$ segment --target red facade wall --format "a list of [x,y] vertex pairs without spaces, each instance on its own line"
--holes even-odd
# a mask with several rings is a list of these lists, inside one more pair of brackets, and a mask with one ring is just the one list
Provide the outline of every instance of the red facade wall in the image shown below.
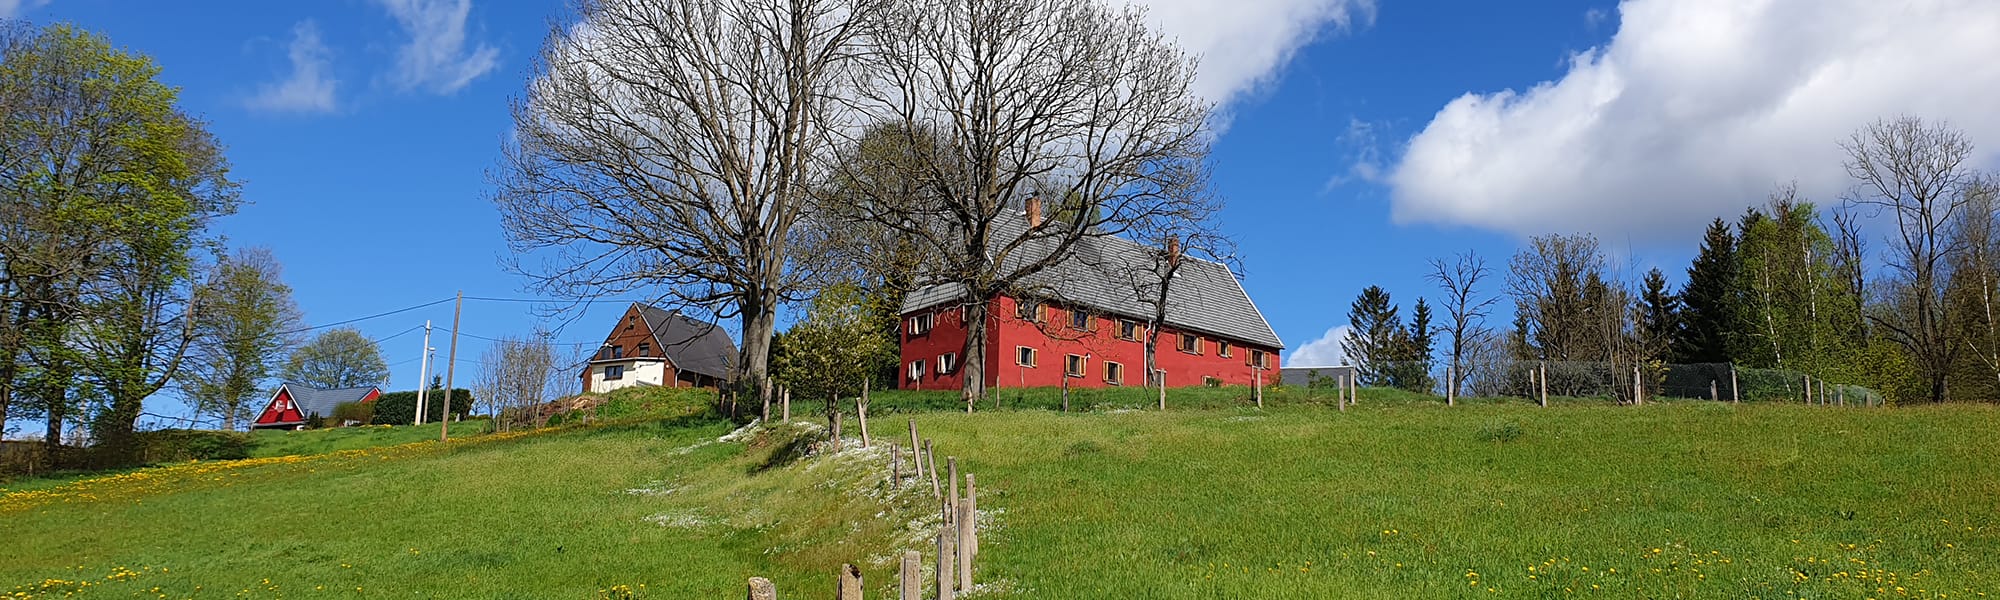
[[261,425],[288,423],[299,423],[305,421],[305,417],[292,399],[288,390],[281,389],[256,420],[254,424]]
[[[1005,296],[992,303],[987,350],[987,386],[992,387],[1049,387],[1063,385],[1068,355],[1086,357],[1082,375],[1068,378],[1072,387],[1142,386],[1145,378],[1144,323],[1139,324],[1135,340],[1119,339],[1119,317],[1089,312],[1090,326],[1083,330],[1073,329],[1069,308],[1045,305],[1039,323],[1017,317],[1018,302]],[[962,354],[966,333],[960,307],[948,306],[905,314],[901,326],[901,388],[956,389],[962,385],[962,368],[941,374],[936,366],[942,354]],[[1220,356],[1217,337],[1200,334],[1200,354],[1182,352],[1175,347],[1179,329],[1163,327],[1156,357],[1170,387],[1203,385],[1209,377],[1228,385],[1251,385],[1256,375],[1250,363],[1254,350],[1264,351],[1265,383],[1269,385],[1279,367],[1277,350],[1231,340],[1231,356]],[[911,335],[911,318],[923,314],[932,315],[932,329],[920,335]],[[1018,365],[1018,347],[1034,348],[1035,360],[1032,366]],[[1105,363],[1119,363],[1123,370],[1121,382],[1107,381]],[[911,379],[911,363],[920,359],[925,362],[922,378]]]

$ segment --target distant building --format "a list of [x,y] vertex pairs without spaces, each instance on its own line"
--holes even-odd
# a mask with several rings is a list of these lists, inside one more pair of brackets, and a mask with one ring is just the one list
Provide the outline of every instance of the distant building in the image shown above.
[[1284,386],[1309,387],[1316,377],[1321,386],[1337,388],[1344,386],[1353,380],[1355,368],[1351,366],[1289,366],[1281,369],[1281,381]]
[[738,348],[724,329],[716,324],[688,317],[676,311],[668,311],[635,302],[621,317],[580,375],[584,393],[601,393],[636,385],[715,388],[732,378]]
[[281,385],[263,410],[251,425],[252,429],[300,429],[313,417],[330,418],[337,405],[353,402],[371,402],[380,397],[381,391],[375,386],[334,389],[321,389],[294,382],[288,382]]
[[[1228,267],[1219,263],[1180,256],[1178,247],[1155,248],[1122,238],[1106,236],[1080,239],[1056,265],[1031,278],[1027,286],[1037,293],[998,297],[989,305],[985,373],[987,387],[1028,387],[1070,385],[1074,387],[1140,386],[1146,383],[1145,337],[1152,325],[1153,307],[1142,300],[1145,275],[1162,255],[1184,261],[1169,288],[1165,321],[1159,327],[1156,361],[1167,386],[1250,385],[1260,377],[1270,383],[1284,346]],[[956,388],[964,382],[960,356],[967,336],[964,285],[947,282],[920,288],[907,295],[900,310],[901,388]],[[995,223],[996,239],[1016,240],[1041,217],[1039,202],[1030,201],[1026,210]],[[1037,258],[1034,241],[1006,255],[1009,265]]]

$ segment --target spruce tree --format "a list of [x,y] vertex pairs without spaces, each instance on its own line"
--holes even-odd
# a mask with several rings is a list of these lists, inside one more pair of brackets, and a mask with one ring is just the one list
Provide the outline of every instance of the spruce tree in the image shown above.
[[1422,393],[1429,393],[1435,382],[1430,371],[1433,365],[1434,345],[1431,308],[1423,298],[1419,298],[1414,307],[1410,325],[1402,337],[1402,347],[1397,359],[1395,387]]
[[1368,286],[1351,304],[1349,319],[1350,328],[1342,343],[1343,352],[1356,369],[1360,382],[1367,385],[1393,384],[1389,370],[1398,356],[1399,339],[1405,334],[1398,311],[1391,301],[1390,294],[1378,286]]
[[1647,273],[1642,283],[1643,287],[1638,312],[1637,326],[1645,359],[1662,360],[1668,358],[1669,344],[1683,335],[1680,298],[1668,290],[1664,275],[1657,267]]
[[1688,280],[1681,293],[1683,327],[1671,346],[1676,362],[1697,363],[1732,362],[1732,345],[1740,337],[1742,300],[1737,286],[1740,261],[1735,248],[1736,239],[1729,226],[1718,217],[1708,227],[1701,249],[1688,271]]

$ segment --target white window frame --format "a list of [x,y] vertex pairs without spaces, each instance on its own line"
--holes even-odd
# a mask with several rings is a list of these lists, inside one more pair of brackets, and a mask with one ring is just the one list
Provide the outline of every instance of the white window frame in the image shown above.
[[624,365],[606,365],[603,370],[603,380],[607,381],[616,380],[621,380],[625,369]]
[[[1078,378],[1087,377],[1088,367],[1088,357],[1083,355],[1065,354],[1065,376]],[[1073,360],[1078,368],[1074,370],[1068,369]]]
[[934,326],[934,320],[933,315],[928,313],[911,316],[909,320],[908,331],[911,336],[920,336],[929,332]]
[[[1016,346],[1016,365],[1024,367],[1033,368],[1038,366],[1038,349],[1027,346]],[[1025,357],[1028,359],[1024,362],[1022,360],[1024,355],[1022,351],[1026,351]]]
[[920,381],[925,373],[925,362],[922,358],[910,362],[908,366],[908,376],[911,381]]
[[[1123,364],[1115,361],[1104,361],[1105,376],[1105,380],[1108,384],[1122,386],[1123,382],[1124,368]],[[1113,371],[1116,371],[1116,377],[1113,376]]]
[[942,375],[955,372],[957,368],[957,353],[952,352],[939,355],[937,362],[937,373]]

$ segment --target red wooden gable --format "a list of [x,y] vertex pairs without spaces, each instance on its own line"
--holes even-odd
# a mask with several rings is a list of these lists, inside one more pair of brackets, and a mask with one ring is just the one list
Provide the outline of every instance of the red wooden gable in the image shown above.
[[[288,389],[281,389],[254,423],[261,425],[292,423],[302,423],[307,420],[291,397]],[[368,400],[374,399],[378,392],[371,392]]]
[[378,399],[381,393],[378,387],[369,391],[359,402],[365,403],[372,402]]

